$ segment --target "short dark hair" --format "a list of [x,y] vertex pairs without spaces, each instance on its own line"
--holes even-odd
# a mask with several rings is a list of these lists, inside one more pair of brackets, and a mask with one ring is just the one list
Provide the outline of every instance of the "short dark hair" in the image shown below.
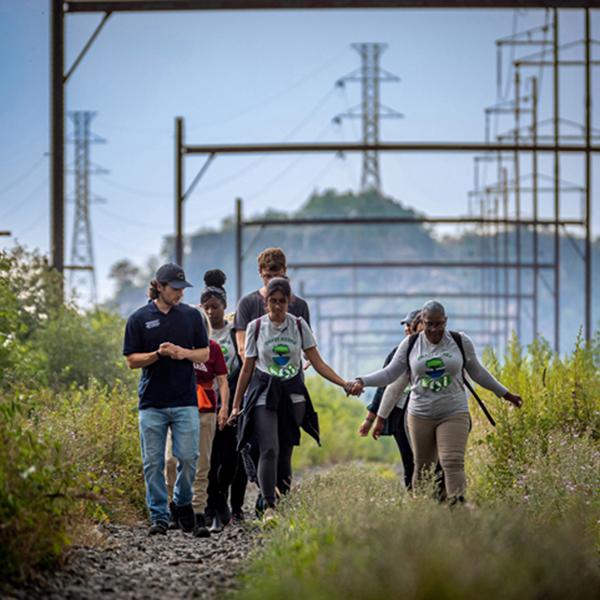
[[271,296],[278,291],[282,293],[289,300],[292,295],[291,287],[288,279],[281,277],[275,277],[269,281],[266,287],[266,297],[267,299]]

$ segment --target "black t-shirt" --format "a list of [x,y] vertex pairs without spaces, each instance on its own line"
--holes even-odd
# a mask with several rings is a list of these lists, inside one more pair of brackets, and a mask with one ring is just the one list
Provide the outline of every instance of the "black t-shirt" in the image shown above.
[[[265,301],[258,289],[242,298],[238,304],[236,310],[234,324],[234,328],[237,332],[240,330],[245,332],[248,324],[266,313],[265,308]],[[288,308],[288,312],[293,315],[298,317],[302,317],[310,327],[310,317],[308,305],[305,300],[297,296],[293,296]]]
[[[123,352],[126,356],[135,353],[144,353],[156,351],[162,342],[170,342],[187,349],[207,348],[209,344],[207,333],[200,312],[195,308],[186,304],[174,305],[166,315],[158,309],[152,300],[131,315],[126,323]],[[157,362],[143,368],[138,388],[139,402],[139,409],[197,406],[196,386],[193,363],[187,359],[177,360],[162,356]]]

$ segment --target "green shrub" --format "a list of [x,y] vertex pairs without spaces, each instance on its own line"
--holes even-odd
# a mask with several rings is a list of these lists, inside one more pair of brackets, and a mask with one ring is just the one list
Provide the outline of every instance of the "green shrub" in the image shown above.
[[62,444],[66,458],[73,467],[81,492],[87,499],[84,505],[86,513],[96,521],[108,520],[127,521],[139,517],[143,510],[145,492],[139,443],[137,398],[126,385],[119,384],[111,389],[92,382],[88,388],[74,388],[59,395],[50,394],[40,400],[40,409],[36,417],[36,427]]
[[13,578],[18,579],[37,569],[51,564],[60,557],[68,541],[68,517],[74,505],[71,497],[75,475],[55,438],[48,432],[40,432],[26,416],[28,406],[23,396],[0,397],[0,579]]

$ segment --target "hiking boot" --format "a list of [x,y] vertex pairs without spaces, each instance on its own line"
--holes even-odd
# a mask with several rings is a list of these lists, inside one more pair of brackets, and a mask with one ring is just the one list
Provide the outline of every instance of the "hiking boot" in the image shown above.
[[170,518],[168,525],[168,529],[175,530],[179,528],[177,521],[177,508],[174,502],[172,500],[169,504]]
[[195,527],[195,516],[193,508],[191,504],[181,506],[177,506],[176,509],[175,520],[180,529],[181,529],[185,532],[192,532]]
[[194,534],[193,532],[194,537],[205,538],[210,537],[210,532],[206,525],[206,521],[204,513],[196,513],[195,518],[196,524],[195,522]]
[[220,520],[224,527],[230,523],[232,517],[232,513],[226,501],[225,503],[216,510],[216,515]]
[[463,495],[457,495],[453,496],[448,499],[448,504],[449,508],[454,508],[460,506],[464,506],[466,505],[466,501]]
[[210,534],[211,533],[219,533],[223,531],[224,527],[223,523],[218,515],[215,515],[212,520],[212,523],[209,529]]
[[166,535],[168,528],[168,523],[163,521],[157,521],[153,522],[148,531],[148,536],[161,535]]

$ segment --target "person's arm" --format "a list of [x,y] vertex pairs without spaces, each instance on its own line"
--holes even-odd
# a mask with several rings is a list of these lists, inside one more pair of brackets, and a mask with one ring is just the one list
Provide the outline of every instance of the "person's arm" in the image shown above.
[[400,377],[408,371],[407,358],[406,354],[410,337],[406,337],[398,347],[390,363],[385,367],[367,375],[361,376],[356,378],[352,391],[354,393],[362,393],[363,387],[382,386],[386,386]]
[[[384,387],[378,387],[373,397],[371,402],[367,407],[367,414],[359,429],[359,433],[362,437],[367,436],[376,418],[383,395],[386,388]],[[385,367],[389,364],[397,348],[394,348],[386,357],[382,366]]]
[[382,399],[381,404],[376,414],[384,419],[388,418],[393,409],[398,403],[404,394],[410,379],[407,371],[403,375],[386,387]]
[[248,385],[254,369],[256,361],[256,357],[251,357],[253,358],[245,357],[237,384],[231,413],[229,418],[228,423],[233,423],[239,414],[243,397]]
[[385,426],[385,421],[404,394],[407,386],[410,380],[409,372],[407,371],[397,380],[386,387],[379,410],[376,417],[372,435],[374,439],[378,439],[381,435]]
[[306,355],[310,361],[314,369],[323,377],[333,383],[342,387],[346,386],[347,382],[336,373],[322,358],[316,346],[303,349]]
[[227,377],[227,375],[217,375],[216,379],[219,390],[219,394],[221,402],[221,407],[218,416],[218,426],[220,430],[223,430],[227,423],[229,412],[229,387]]
[[130,369],[134,369],[146,367],[158,361],[161,357],[160,350],[155,351],[146,353],[142,353],[138,352],[127,355],[126,358],[127,364]]
[[505,399],[519,408],[522,404],[522,399],[517,395],[511,393],[507,388],[494,378],[492,374],[481,364],[477,356],[472,340],[464,334],[460,334],[462,338],[465,357],[465,369],[469,375],[476,383],[492,392],[497,396]]

